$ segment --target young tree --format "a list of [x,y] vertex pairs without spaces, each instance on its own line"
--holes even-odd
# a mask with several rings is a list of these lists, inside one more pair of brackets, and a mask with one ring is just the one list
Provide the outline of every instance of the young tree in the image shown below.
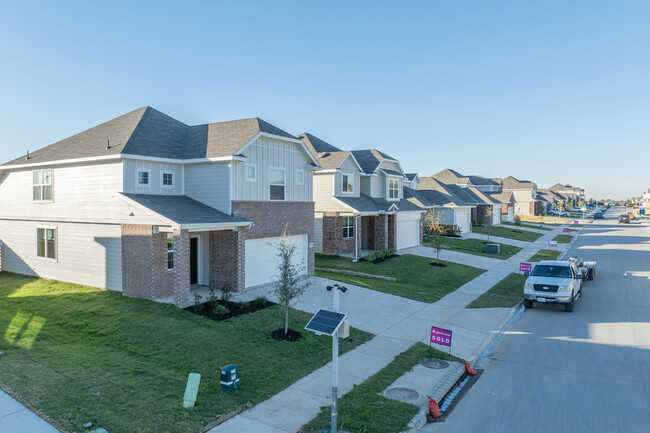
[[284,334],[288,334],[289,311],[292,304],[296,302],[309,286],[308,282],[304,281],[305,277],[300,274],[300,269],[306,264],[302,261],[296,264],[294,258],[296,251],[296,245],[291,243],[288,239],[289,235],[286,224],[282,239],[274,245],[277,251],[276,257],[278,258],[279,265],[275,285],[274,293],[278,300],[278,303],[283,307],[285,319]]
[[442,237],[446,231],[446,227],[442,224],[442,220],[441,216],[439,212],[432,209],[430,209],[425,216],[424,225],[427,232],[433,239],[432,243],[436,251],[436,260],[438,265],[440,265],[439,252],[442,247]]
[[485,213],[486,221],[486,227],[487,241],[489,244],[490,240],[490,237],[492,233],[493,225],[493,211],[491,206],[490,205]]

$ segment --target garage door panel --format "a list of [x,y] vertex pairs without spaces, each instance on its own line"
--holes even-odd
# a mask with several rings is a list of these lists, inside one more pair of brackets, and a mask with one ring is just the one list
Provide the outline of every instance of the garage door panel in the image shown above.
[[397,249],[409,248],[420,244],[420,214],[397,214]]
[[[246,240],[245,245],[245,284],[247,288],[272,282],[275,280],[279,273],[279,262],[277,245],[282,239],[280,236],[273,238],[267,238]],[[307,235],[289,236],[288,241],[296,246],[296,251],[294,255],[294,265],[300,266],[300,275],[306,275],[308,263],[307,252]]]
[[461,233],[466,233],[470,231],[471,213],[467,212],[463,212],[465,213],[457,213],[456,220],[456,225],[461,229]]

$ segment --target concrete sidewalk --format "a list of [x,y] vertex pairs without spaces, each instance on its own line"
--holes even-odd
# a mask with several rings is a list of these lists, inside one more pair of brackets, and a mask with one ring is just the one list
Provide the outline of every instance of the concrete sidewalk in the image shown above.
[[[489,236],[490,242],[494,242],[503,244],[510,245],[522,248],[527,246],[530,242],[501,237],[491,235]],[[488,240],[488,236],[484,234],[474,233],[466,233],[462,235],[462,238],[473,239],[478,239],[486,241]]]
[[[441,260],[447,261],[474,267],[486,270],[491,269],[503,260],[493,258],[447,250],[441,248],[439,256]],[[398,251],[399,255],[408,254],[412,254],[430,258],[436,258],[436,252],[435,248],[423,246],[414,247],[403,249]]]
[[15,433],[60,433],[54,427],[33,413],[23,405],[15,400],[7,394],[0,390],[0,432]]
[[[454,336],[453,354],[466,359],[474,359],[486,348],[509,319],[512,308],[466,309],[466,306],[512,272],[516,272],[520,263],[548,245],[548,241],[561,232],[561,228],[547,232],[537,241],[529,244],[517,254],[507,260],[501,260],[463,254],[475,267],[477,262],[490,267],[486,272],[432,304],[428,304],[348,284],[348,291],[340,299],[340,310],[349,314],[352,326],[376,334],[372,340],[340,357],[339,396],[343,396],[356,384],[361,383],[391,362],[394,357],[416,342],[429,343],[431,325],[453,330]],[[320,412],[320,408],[330,404],[329,397],[331,390],[331,365],[327,364],[293,384],[278,394],[212,429],[208,433],[248,432],[277,433],[296,432]],[[312,286],[295,307],[304,311],[313,312],[331,305],[331,293],[324,288],[336,282],[325,278],[311,277]],[[266,285],[236,296],[234,300],[247,300],[263,295],[272,300],[272,286]],[[425,252],[434,252],[430,247],[420,247]]]

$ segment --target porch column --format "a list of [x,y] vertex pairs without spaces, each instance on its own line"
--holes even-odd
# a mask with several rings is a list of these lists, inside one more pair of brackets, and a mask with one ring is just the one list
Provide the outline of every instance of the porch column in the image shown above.
[[174,253],[174,265],[175,267],[173,293],[174,305],[183,308],[189,306],[190,282],[190,243],[189,232],[187,229],[179,230],[175,228],[173,233]]
[[211,288],[220,289],[227,287],[232,291],[241,292],[245,291],[245,232],[242,228],[235,230],[212,231],[209,235],[209,259],[210,279],[209,284]]
[[388,234],[387,239],[387,248],[396,249],[396,224],[397,214],[389,214],[387,220],[387,230]]
[[388,248],[388,214],[380,214],[375,216],[375,228],[374,226],[375,235],[374,250],[383,250]]

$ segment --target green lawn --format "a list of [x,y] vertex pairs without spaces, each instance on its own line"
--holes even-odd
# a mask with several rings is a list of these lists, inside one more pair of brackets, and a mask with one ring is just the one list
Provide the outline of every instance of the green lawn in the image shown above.
[[558,242],[559,243],[570,243],[573,238],[573,236],[568,234],[560,234],[553,238],[553,240]]
[[543,249],[539,251],[528,260],[528,262],[537,262],[547,260],[556,260],[561,253],[560,251],[556,250]]
[[316,271],[316,275],[415,300],[430,303],[434,302],[481,274],[484,270],[464,265],[441,261],[446,267],[431,266],[432,259],[409,254],[396,257],[377,264],[361,261],[355,263],[349,258],[332,255],[316,254],[315,266],[324,268],[343,269],[377,275],[393,277],[398,280],[394,282],[365,277],[361,277],[320,271]]
[[[297,380],[328,362],[331,356],[331,338],[319,337],[302,329],[312,315],[294,310],[290,313],[291,327],[303,333],[303,338],[293,343],[273,340],[269,334],[282,325],[280,308],[276,306],[216,323],[170,305],[124,297],[118,293],[70,284],[1,272],[0,278],[0,346],[5,353],[0,359],[0,383],[2,388],[53,423],[57,428],[75,432],[82,431],[82,423],[89,421],[111,432],[162,432],[177,433],[198,432],[226,415],[238,412],[270,397]],[[239,366],[242,389],[227,393],[220,393],[220,367],[231,363]],[[190,372],[201,373],[201,380],[196,408],[182,409],[182,400],[187,378]],[[342,352],[346,352],[370,339],[370,334],[354,329],[350,338],[340,342]]]
[[[494,236],[506,238],[523,241],[532,242],[536,240],[542,236],[542,234],[530,231],[522,230],[518,230],[515,228],[493,226],[491,236]],[[484,226],[473,226],[472,232],[487,235],[487,231],[488,227]]]
[[518,225],[513,222],[502,222],[502,224],[507,225],[518,227],[527,228],[537,229],[539,230],[550,231],[554,229],[549,227],[544,226],[540,227],[539,225],[523,224]]
[[[492,254],[484,253],[484,247],[485,241],[478,239],[466,239],[447,237],[443,237],[442,242],[443,246],[452,251],[453,251],[477,255],[504,260],[519,252],[521,248],[514,246],[499,243],[500,249],[498,254]],[[425,246],[432,247],[431,239],[425,238],[424,243]]]
[[523,296],[523,290],[524,284],[527,278],[524,274],[511,273],[497,284],[467,306],[467,308],[494,308],[499,307],[510,308],[517,304]]
[[[456,361],[459,359],[433,348],[430,355],[428,346],[422,343],[417,343],[399,355],[388,365],[343,396],[338,399],[338,428],[356,433],[393,433],[407,430],[407,424],[419,410],[417,406],[384,397],[381,393],[400,377],[426,358],[433,357],[446,360]],[[306,433],[320,433],[328,430],[331,425],[331,406],[322,407],[320,414],[303,427],[302,431]]]

